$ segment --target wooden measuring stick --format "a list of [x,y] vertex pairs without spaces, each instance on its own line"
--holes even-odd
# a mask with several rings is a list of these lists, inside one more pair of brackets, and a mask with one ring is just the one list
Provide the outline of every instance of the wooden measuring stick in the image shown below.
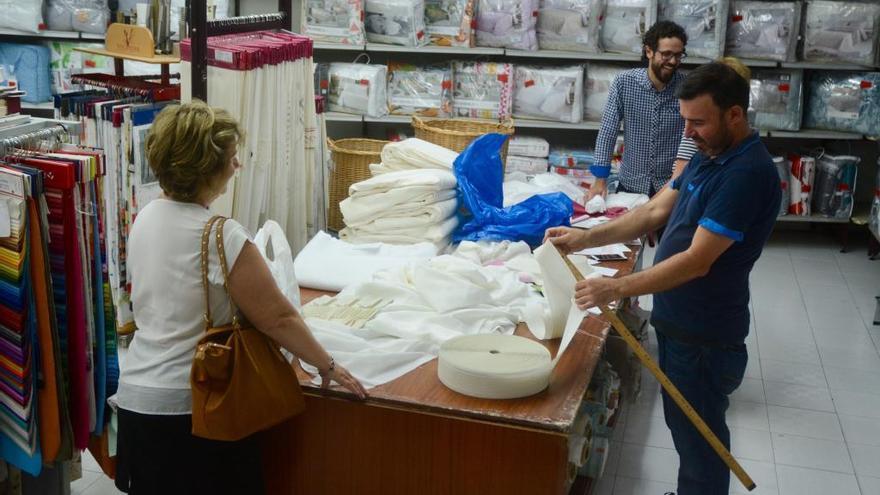
[[[617,331],[643,364],[655,377],[664,389],[688,418],[721,459],[749,491],[754,490],[756,485],[743,468],[712,431],[677,388],[669,379],[653,359],[635,338],[618,316],[605,305],[600,305],[599,309]],[[581,281],[585,279],[579,270],[561,250],[560,254],[577,281]]]

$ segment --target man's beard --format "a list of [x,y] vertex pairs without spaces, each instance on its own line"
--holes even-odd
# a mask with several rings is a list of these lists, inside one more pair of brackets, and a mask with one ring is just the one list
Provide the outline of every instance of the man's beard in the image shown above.
[[717,156],[728,148],[732,141],[731,134],[728,128],[724,125],[719,131],[717,138],[711,143],[697,136],[692,137],[693,140],[702,153],[708,156],[713,157]]
[[678,67],[666,67],[666,71],[664,69],[666,62],[654,62],[652,59],[651,64],[651,69],[657,79],[663,83],[668,83],[671,79],[675,72]]

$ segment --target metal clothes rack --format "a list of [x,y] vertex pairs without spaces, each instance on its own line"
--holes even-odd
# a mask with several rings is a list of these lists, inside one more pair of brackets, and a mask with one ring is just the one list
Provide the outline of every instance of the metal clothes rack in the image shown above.
[[278,13],[241,16],[207,22],[207,0],[191,0],[188,13],[189,23],[189,36],[192,41],[192,97],[207,101],[207,37],[213,36],[274,29],[285,29],[290,30],[292,26],[292,0],[278,0]]
[[81,130],[81,123],[77,121],[64,121],[52,119],[31,118],[29,122],[6,128],[0,129],[0,154],[5,154],[9,148],[20,148],[27,147],[32,143],[47,139],[64,135],[77,136]]

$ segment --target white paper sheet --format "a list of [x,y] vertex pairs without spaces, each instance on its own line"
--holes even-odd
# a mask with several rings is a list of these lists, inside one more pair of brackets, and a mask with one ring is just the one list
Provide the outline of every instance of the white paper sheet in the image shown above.
[[622,255],[631,251],[631,249],[624,244],[612,244],[610,245],[584,249],[573,254],[589,256],[608,255],[620,254]]

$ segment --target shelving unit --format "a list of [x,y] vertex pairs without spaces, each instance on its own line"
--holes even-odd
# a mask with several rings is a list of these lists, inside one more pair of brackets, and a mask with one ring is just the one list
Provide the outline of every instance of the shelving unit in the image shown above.
[[785,215],[777,217],[777,222],[788,223],[813,223],[836,224],[848,224],[851,220],[848,218],[841,218],[827,217],[820,215],[801,216],[797,215]]
[[24,41],[32,39],[43,41],[70,41],[74,40],[95,41],[104,41],[105,34],[84,33],[72,31],[43,30],[37,33],[0,28],[0,36],[9,36]]

